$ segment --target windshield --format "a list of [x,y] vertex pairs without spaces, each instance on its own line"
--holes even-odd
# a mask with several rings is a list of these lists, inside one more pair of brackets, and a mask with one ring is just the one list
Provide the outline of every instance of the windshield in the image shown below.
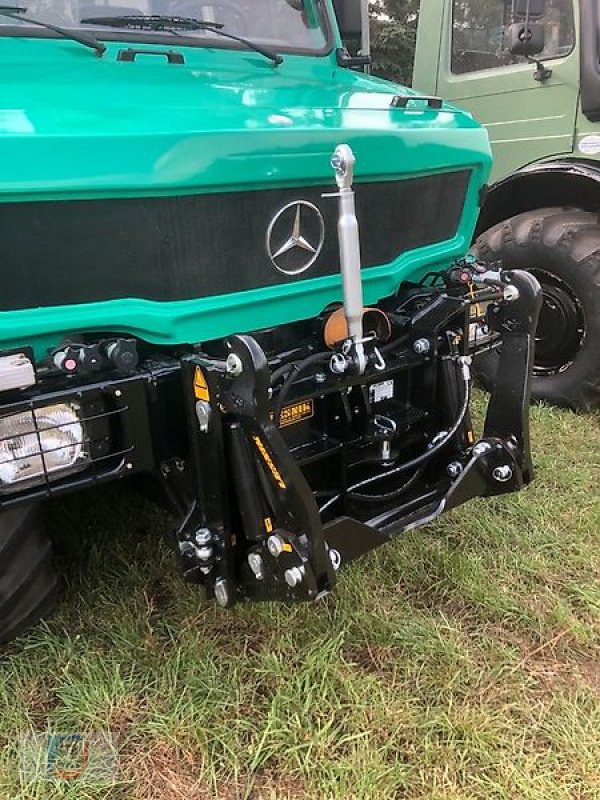
[[[321,0],[125,0],[131,5],[121,5],[122,0],[37,0],[25,1],[20,4],[28,9],[21,16],[67,28],[93,31],[95,36],[105,39],[124,39],[142,41],[173,40],[174,36],[167,31],[143,31],[114,27],[108,28],[96,23],[81,24],[81,20],[97,17],[112,17],[144,15],[163,15],[192,18],[221,25],[223,31],[255,41],[274,49],[303,52],[318,52],[326,49],[328,38]],[[216,47],[231,47],[232,43],[218,36],[211,30],[186,31],[176,31],[185,37],[185,43]],[[0,18],[0,34],[40,35],[40,29],[10,18]]]

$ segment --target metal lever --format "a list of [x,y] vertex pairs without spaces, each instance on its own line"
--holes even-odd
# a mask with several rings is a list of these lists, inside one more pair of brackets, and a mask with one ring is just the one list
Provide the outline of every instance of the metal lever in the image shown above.
[[363,327],[362,320],[364,308],[362,284],[360,242],[358,225],[355,206],[355,194],[352,188],[355,159],[354,153],[349,145],[341,144],[336,147],[331,159],[331,164],[335,172],[335,179],[339,190],[334,196],[338,196],[339,204],[338,233],[345,314],[349,337],[352,342],[355,367],[360,375],[364,373],[367,362],[363,340]]

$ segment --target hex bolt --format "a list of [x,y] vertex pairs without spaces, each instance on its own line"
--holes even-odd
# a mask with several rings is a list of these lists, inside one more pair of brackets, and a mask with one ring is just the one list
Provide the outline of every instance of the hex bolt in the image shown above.
[[243,369],[243,365],[241,360],[239,356],[234,353],[230,353],[227,358],[226,363],[227,374],[231,376],[236,377],[242,373]]
[[273,557],[277,558],[284,550],[284,546],[285,544],[282,538],[278,534],[274,534],[268,537],[267,543],[267,547],[269,552]]
[[448,464],[446,469],[448,476],[452,478],[456,478],[463,472],[463,468],[461,463],[457,461],[453,461]]
[[199,547],[195,549],[195,553],[198,560],[203,561],[208,561],[212,557],[213,553],[213,548],[210,546],[202,546],[204,547]]
[[214,588],[215,601],[222,607],[228,607],[230,600],[230,593],[227,579],[223,578],[218,578],[215,583]]
[[335,571],[339,570],[341,563],[341,554],[336,549],[330,548],[329,551],[329,555],[332,566]]
[[429,352],[431,348],[431,344],[429,340],[425,338],[418,338],[413,344],[413,351],[418,355],[425,355]]
[[200,528],[195,534],[194,539],[195,543],[199,546],[204,546],[209,544],[212,539],[212,535],[211,531],[207,528]]
[[487,452],[491,449],[491,443],[484,441],[480,441],[473,446],[472,451],[472,455],[476,457],[480,456]]
[[513,474],[513,470],[509,465],[505,464],[497,467],[493,469],[492,475],[495,480],[499,482],[507,482],[512,478]]
[[210,404],[206,401],[202,400],[197,400],[195,410],[200,432],[205,433],[208,431],[210,422],[211,410]]
[[256,579],[261,581],[264,577],[264,573],[263,562],[261,555],[257,553],[249,553],[247,558],[248,564]]
[[285,570],[284,577],[286,582],[290,588],[294,588],[299,585],[303,581],[304,573],[304,567],[293,567]]
[[334,353],[331,357],[329,364],[330,369],[332,373],[337,374],[341,374],[345,373],[348,367],[348,362],[344,355],[340,353]]
[[518,288],[512,284],[508,284],[503,291],[503,297],[506,302],[513,302],[519,299],[520,294]]

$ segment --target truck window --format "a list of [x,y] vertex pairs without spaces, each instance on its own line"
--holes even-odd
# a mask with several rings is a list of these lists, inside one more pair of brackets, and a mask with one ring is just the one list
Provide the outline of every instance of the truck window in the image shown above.
[[[505,13],[506,6],[504,0],[454,0],[453,7],[451,70],[453,74],[462,74],[524,62],[524,57],[512,55],[504,45],[504,30],[509,21]],[[546,11],[543,21],[545,26],[545,48],[539,57],[544,60],[567,55],[574,46],[574,30],[572,0],[547,0]]]
[[[26,10],[21,16],[68,28],[89,30],[106,40],[123,37],[125,31],[128,39],[141,41],[163,39],[172,43],[175,36],[167,31],[156,32],[104,27],[99,25],[81,23],[82,19],[107,16],[166,15],[196,18],[200,20],[221,23],[226,32],[253,39],[273,48],[296,52],[323,52],[328,46],[329,33],[322,0],[226,0],[33,0],[25,4]],[[0,35],[47,36],[47,32],[40,34],[39,29],[7,17],[1,17],[0,22]],[[231,42],[214,36],[209,30],[185,32],[188,43],[209,47],[231,47]]]

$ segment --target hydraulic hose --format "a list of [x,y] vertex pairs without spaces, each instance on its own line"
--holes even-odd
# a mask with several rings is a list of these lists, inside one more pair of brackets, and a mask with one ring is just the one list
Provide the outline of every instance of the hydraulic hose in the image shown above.
[[347,491],[348,496],[353,500],[366,503],[371,502],[383,502],[393,500],[399,497],[414,485],[423,472],[423,468],[418,468],[407,481],[399,487],[387,493],[377,494],[359,493],[354,490],[362,488],[384,477],[383,475],[378,475],[360,482],[350,487]]
[[[292,365],[289,374],[286,378],[279,392],[275,406],[274,415],[274,421],[277,426],[279,424],[282,408],[293,384],[297,381],[301,374],[314,365],[322,363],[328,363],[331,357],[331,353],[320,352],[307,357],[303,360]],[[280,368],[273,374],[273,378],[278,373],[284,368]]]
[[[351,496],[353,491],[376,482],[411,469],[421,467],[449,443],[456,434],[466,415],[470,400],[470,371],[468,362],[462,361],[461,363],[464,386],[464,396],[462,404],[456,419],[451,427],[440,440],[423,453],[389,471],[362,481],[348,488],[346,493]],[[396,492],[401,493],[411,486],[418,478],[422,470],[417,469],[416,473],[403,485],[389,494],[392,495]],[[341,498],[343,493],[339,493],[324,504],[320,509],[321,514]],[[376,496],[365,495],[351,498],[361,500],[367,498],[375,500]],[[383,495],[379,499],[394,499]]]

